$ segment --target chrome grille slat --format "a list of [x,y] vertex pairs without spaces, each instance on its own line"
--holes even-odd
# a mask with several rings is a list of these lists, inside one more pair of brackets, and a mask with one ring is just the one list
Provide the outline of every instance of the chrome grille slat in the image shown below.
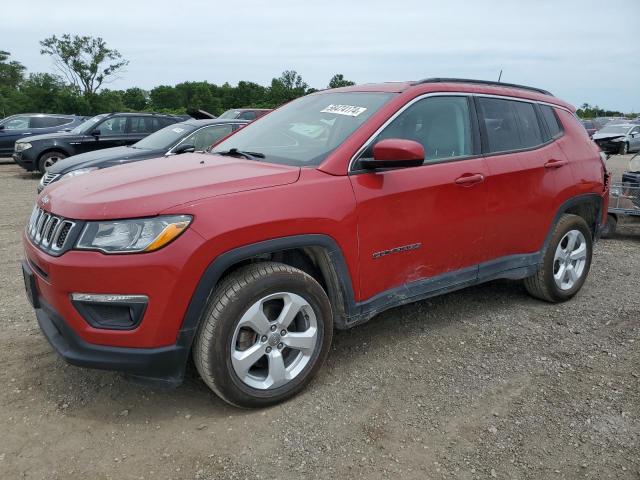
[[59,174],[49,173],[45,173],[45,175],[43,177],[42,184],[43,186],[47,186],[49,184],[58,177],[60,176]]
[[67,240],[71,231],[76,224],[75,222],[63,218],[44,211],[41,207],[36,206],[33,211],[26,229],[27,235],[33,244],[44,250],[53,253],[65,250]]

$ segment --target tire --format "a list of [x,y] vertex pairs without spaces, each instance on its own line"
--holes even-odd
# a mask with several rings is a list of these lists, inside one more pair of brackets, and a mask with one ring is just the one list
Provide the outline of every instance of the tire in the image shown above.
[[615,216],[611,214],[608,214],[606,223],[603,227],[601,231],[601,237],[606,239],[614,236],[616,230],[617,224],[617,220]]
[[[576,215],[564,214],[555,225],[548,245],[544,252],[542,262],[537,273],[525,279],[523,283],[531,296],[554,303],[567,301],[579,291],[587,277],[591,265],[593,243],[590,229],[583,218]],[[572,256],[578,258],[578,251],[584,244],[584,256],[582,260],[572,260]],[[574,247],[570,247],[570,240],[574,238]]]
[[625,155],[628,153],[629,149],[629,144],[626,142],[624,142],[624,143],[620,145],[619,152],[620,155]]
[[[235,406],[247,408],[264,407],[281,402],[297,394],[311,381],[328,355],[333,333],[333,317],[329,299],[320,284],[308,274],[290,266],[273,262],[261,262],[239,268],[224,279],[211,295],[196,335],[193,351],[194,363],[204,382],[223,400]],[[287,327],[284,305],[290,305],[292,312],[297,312]],[[304,339],[313,347],[301,349],[293,346]],[[246,362],[240,361],[243,354],[248,358]]]
[[38,169],[41,174],[45,174],[47,169],[58,161],[68,157],[67,155],[61,152],[55,151],[50,151],[52,152],[47,152],[41,155],[38,160]]

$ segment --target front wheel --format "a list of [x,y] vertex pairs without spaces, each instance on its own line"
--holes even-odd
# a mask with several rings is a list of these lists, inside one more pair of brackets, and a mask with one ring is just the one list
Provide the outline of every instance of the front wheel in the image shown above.
[[525,287],[532,296],[554,303],[566,301],[574,296],[580,289],[584,283],[590,268],[592,256],[592,238],[591,233],[584,219],[576,215],[564,214],[556,224],[553,231],[537,273],[524,280]]
[[625,155],[627,154],[629,150],[629,146],[628,143],[625,142],[621,144],[619,148],[619,154],[621,155]]
[[197,369],[207,385],[224,400],[233,405],[243,407],[263,407],[280,402],[296,394],[306,386],[317,372],[328,354],[333,332],[332,312],[328,297],[318,282],[303,271],[276,262],[261,262],[242,267],[224,279],[212,295],[196,336],[193,355]]
[[38,169],[40,173],[45,174],[47,170],[60,160],[68,157],[60,152],[47,152],[40,156],[38,163]]

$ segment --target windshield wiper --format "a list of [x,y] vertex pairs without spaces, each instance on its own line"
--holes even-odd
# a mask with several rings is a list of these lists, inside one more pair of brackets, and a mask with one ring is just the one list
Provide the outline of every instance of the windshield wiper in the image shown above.
[[264,154],[259,152],[241,151],[236,148],[232,148],[226,151],[212,151],[211,153],[220,155],[225,156],[239,156],[248,159],[260,158],[262,159],[266,158]]

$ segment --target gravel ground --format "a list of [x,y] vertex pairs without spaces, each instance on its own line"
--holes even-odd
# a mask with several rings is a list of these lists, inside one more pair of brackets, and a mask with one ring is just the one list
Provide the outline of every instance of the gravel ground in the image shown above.
[[[337,333],[328,362],[310,388],[286,404],[260,411],[239,411],[220,402],[192,372],[184,385],[174,391],[155,391],[129,383],[116,374],[70,367],[57,357],[39,331],[25,297],[18,262],[21,257],[20,232],[33,205],[37,178],[10,164],[0,165],[2,211],[0,215],[0,279],[4,286],[0,312],[0,428],[0,479],[239,479],[270,478],[537,479],[640,479],[640,280],[640,223],[623,223],[615,239],[598,242],[590,275],[579,296],[565,304],[551,305],[529,298],[519,282],[499,281],[385,312],[364,326]],[[610,164],[619,172],[629,158],[613,157]]]

